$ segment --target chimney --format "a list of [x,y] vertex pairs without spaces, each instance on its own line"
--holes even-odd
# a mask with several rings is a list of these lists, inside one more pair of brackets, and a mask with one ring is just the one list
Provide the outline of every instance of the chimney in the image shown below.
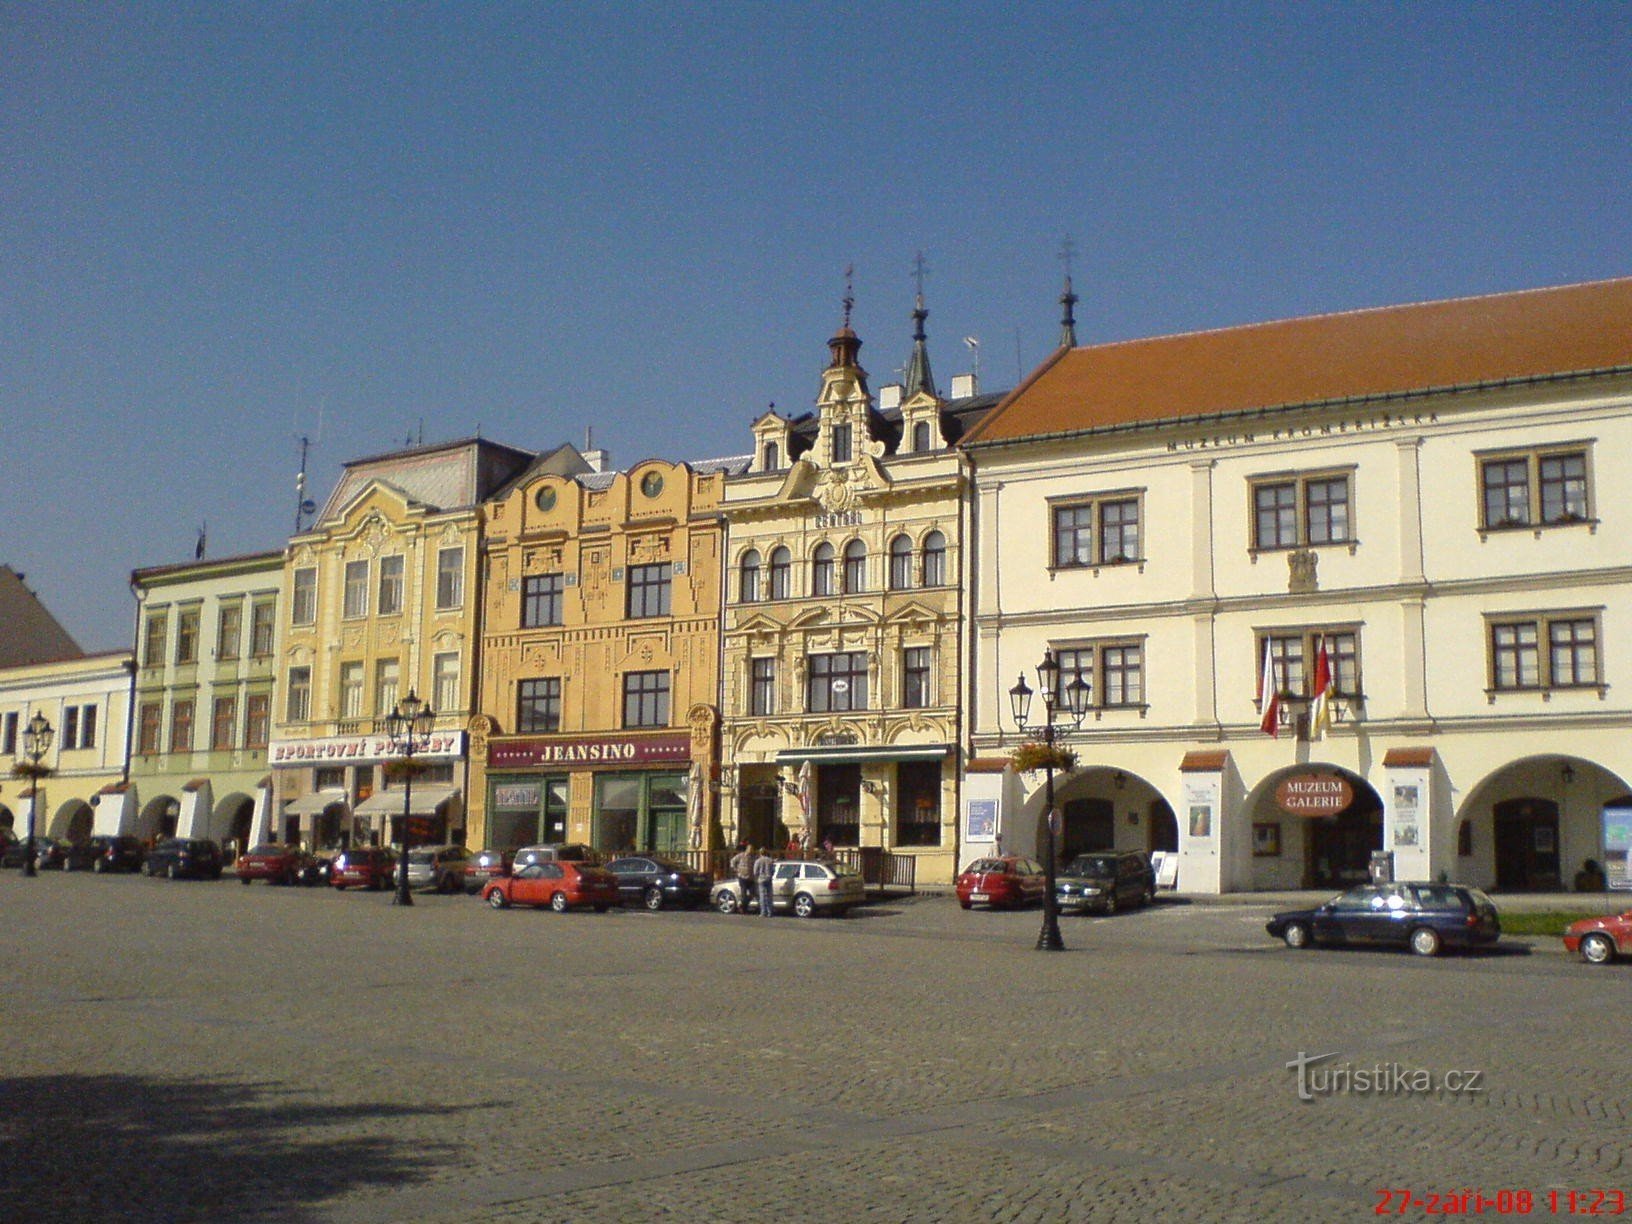
[[903,397],[903,385],[891,383],[880,386],[878,393],[878,405],[880,410],[891,410],[899,407]]
[[581,456],[594,472],[601,473],[610,469],[610,458],[609,451],[603,448],[584,449]]
[[956,399],[970,398],[978,394],[978,381],[975,373],[954,375],[952,382],[951,398]]

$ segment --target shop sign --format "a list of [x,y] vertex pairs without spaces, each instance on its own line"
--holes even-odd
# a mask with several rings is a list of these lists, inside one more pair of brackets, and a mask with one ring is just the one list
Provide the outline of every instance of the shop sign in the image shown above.
[[1353,787],[1341,776],[1314,774],[1299,774],[1286,777],[1278,784],[1275,794],[1276,804],[1284,811],[1292,815],[1307,816],[1336,815],[1350,806],[1354,797]]
[[[274,766],[289,766],[349,761],[356,762],[380,761],[402,756],[388,735],[368,735],[300,740],[274,741],[268,746],[269,763]],[[416,745],[415,758],[457,758],[464,755],[465,732],[434,732],[421,747]]]
[[612,736],[549,740],[537,739],[489,743],[488,759],[489,767],[583,766],[636,767],[652,764],[684,764],[690,761],[691,747],[689,734],[680,734],[645,737]]
[[529,809],[538,807],[541,795],[541,786],[536,782],[531,783],[495,785],[493,793],[493,806],[497,808],[520,808]]

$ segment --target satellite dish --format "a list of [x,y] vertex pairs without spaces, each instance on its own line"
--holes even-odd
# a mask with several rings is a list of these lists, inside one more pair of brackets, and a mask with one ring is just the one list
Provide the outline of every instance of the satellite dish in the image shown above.
[[308,499],[302,501],[300,505],[300,513],[309,515],[315,512],[316,506],[314,501]]

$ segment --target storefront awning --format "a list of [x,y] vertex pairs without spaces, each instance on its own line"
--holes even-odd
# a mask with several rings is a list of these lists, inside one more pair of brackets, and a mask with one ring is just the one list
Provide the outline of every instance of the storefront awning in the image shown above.
[[320,814],[334,804],[346,805],[348,796],[342,791],[320,791],[298,797],[285,803],[284,810],[287,814],[304,815],[315,815]]
[[[436,809],[458,793],[456,787],[448,786],[429,785],[413,787],[409,815],[424,816],[435,815]],[[401,788],[376,792],[357,806],[355,812],[356,816],[401,815],[405,806]]]
[[800,765],[807,761],[815,765],[926,760],[941,760],[956,750],[952,744],[933,745],[889,745],[873,746],[851,745],[817,746],[782,750],[776,754],[775,761],[778,765]]

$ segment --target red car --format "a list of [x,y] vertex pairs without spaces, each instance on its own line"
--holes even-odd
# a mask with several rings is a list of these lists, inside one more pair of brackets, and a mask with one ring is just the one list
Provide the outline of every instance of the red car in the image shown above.
[[1015,856],[976,859],[954,882],[960,905],[967,910],[977,903],[994,907],[1017,907],[1041,901],[1045,892],[1046,878],[1040,865],[1031,859]]
[[285,844],[265,843],[253,847],[236,859],[235,870],[240,882],[246,885],[257,879],[265,880],[271,884],[295,884],[310,858],[297,847]]
[[1579,920],[1568,927],[1563,937],[1565,948],[1570,954],[1577,954],[1585,961],[1592,964],[1608,964],[1621,955],[1632,954],[1632,910],[1616,915],[1608,915]]
[[331,862],[330,881],[337,890],[359,885],[373,891],[393,885],[398,858],[392,852],[377,848],[354,848],[342,852]]
[[604,868],[580,862],[561,861],[535,863],[523,866],[510,875],[493,879],[483,887],[481,895],[494,909],[501,909],[513,905],[548,906],[559,913],[577,906],[590,905],[599,913],[619,904],[619,887],[617,878]]

